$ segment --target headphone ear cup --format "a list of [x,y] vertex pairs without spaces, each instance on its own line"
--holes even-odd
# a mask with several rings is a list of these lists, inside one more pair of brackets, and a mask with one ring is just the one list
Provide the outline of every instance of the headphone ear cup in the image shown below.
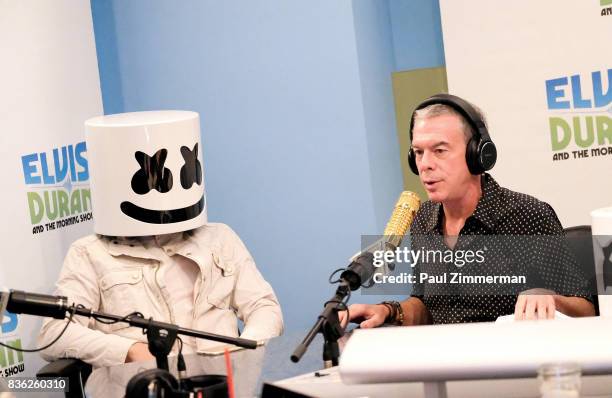
[[469,170],[471,174],[476,175],[482,174],[485,171],[482,167],[479,160],[479,152],[480,140],[473,136],[472,136],[467,144],[466,151],[466,162]]
[[179,386],[177,379],[168,371],[160,369],[148,369],[133,376],[126,387],[126,397],[147,397],[149,383],[155,380],[166,390],[165,392],[169,397],[173,390],[177,390]]
[[408,164],[410,169],[415,175],[419,175],[419,172],[416,164],[416,160],[414,152],[412,148],[411,148],[408,153],[408,157],[407,155],[408,160]]
[[478,161],[483,170],[486,171],[492,169],[496,162],[497,156],[497,150],[495,144],[491,141],[488,140],[484,141],[481,140],[478,151]]

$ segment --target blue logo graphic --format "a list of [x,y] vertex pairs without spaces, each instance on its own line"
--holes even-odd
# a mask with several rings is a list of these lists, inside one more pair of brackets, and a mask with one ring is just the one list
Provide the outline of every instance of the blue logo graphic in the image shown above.
[[70,145],[52,149],[52,161],[54,173],[50,172],[51,159],[49,160],[46,153],[33,153],[22,156],[22,164],[25,182],[29,185],[36,184],[40,184],[56,186],[61,184],[70,173],[69,181],[76,182],[88,181],[89,177],[88,165],[87,160],[84,156],[86,152],[86,146],[85,142],[80,142],[74,146]]
[[11,313],[7,311],[5,311],[3,315],[2,323],[0,325],[0,330],[1,334],[7,334],[12,332],[16,330],[17,328],[18,322],[18,318],[16,314]]
[[[601,71],[595,71],[591,73],[591,85],[585,84],[585,77],[580,75],[575,75],[547,80],[545,81],[548,107],[549,110],[576,109],[585,109],[602,108],[612,104],[612,69],[607,69],[607,88],[605,91]],[[585,93],[588,87],[589,92]]]
[[573,159],[580,159],[612,155],[612,68],[601,71],[594,71],[589,74],[577,74],[550,79],[545,81],[547,106],[550,113],[548,120],[553,161]]
[[32,153],[21,156],[21,164],[25,183],[28,187],[27,200],[33,234],[49,231],[91,220],[93,216],[91,210],[91,195],[88,182],[89,174],[86,143],[82,141],[74,145],[67,145],[49,150],[50,151]]

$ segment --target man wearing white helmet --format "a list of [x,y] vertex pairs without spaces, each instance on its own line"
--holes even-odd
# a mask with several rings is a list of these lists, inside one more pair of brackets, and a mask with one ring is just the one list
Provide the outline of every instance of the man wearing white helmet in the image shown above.
[[[200,141],[199,117],[197,113],[180,111],[159,111],[121,114],[92,118],[85,123],[86,128],[95,234],[74,242],[68,251],[55,294],[67,296],[70,302],[111,314],[124,315],[137,311],[158,321],[174,323],[180,326],[233,337],[239,336],[238,320],[245,322],[241,337],[258,340],[274,337],[282,332],[283,324],[280,306],[271,286],[263,279],[248,251],[239,238],[226,224],[207,223],[206,202]],[[127,362],[153,359],[141,330],[129,327],[126,323],[106,324],[76,316],[75,321],[58,342],[43,352],[43,356],[50,360],[62,357],[78,358],[95,366],[110,366]],[[45,346],[61,332],[65,321],[47,319],[42,328],[38,343]],[[219,343],[182,336],[185,346],[184,351],[202,351]]]

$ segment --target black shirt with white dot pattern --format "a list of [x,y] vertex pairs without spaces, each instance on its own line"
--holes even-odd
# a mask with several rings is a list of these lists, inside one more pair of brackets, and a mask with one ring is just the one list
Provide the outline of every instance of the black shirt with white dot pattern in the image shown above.
[[[508,269],[508,250],[497,236],[506,237],[529,237],[531,244],[516,244],[510,256],[514,258],[512,264],[527,268],[526,272],[538,276],[513,294],[499,293],[499,285],[472,284],[452,287],[443,291],[427,282],[413,284],[412,296],[420,298],[432,314],[433,324],[493,321],[499,316],[513,314],[518,291],[535,288],[547,288],[566,295],[578,295],[586,298],[584,277],[573,267],[577,262],[562,239],[549,239],[548,236],[562,237],[564,232],[558,217],[550,205],[533,197],[501,187],[488,173],[482,177],[482,195],[473,214],[467,218],[453,250],[461,249],[462,239],[468,239],[470,235],[495,235],[487,243],[487,250],[494,259],[486,264],[488,275],[505,274]],[[413,246],[433,246],[449,250],[442,242],[444,213],[441,203],[427,201],[419,208],[411,227]],[[418,274],[422,271],[423,264],[418,264],[413,271]],[[536,240],[538,235],[548,237],[542,240]],[[419,239],[419,236],[437,239]]]

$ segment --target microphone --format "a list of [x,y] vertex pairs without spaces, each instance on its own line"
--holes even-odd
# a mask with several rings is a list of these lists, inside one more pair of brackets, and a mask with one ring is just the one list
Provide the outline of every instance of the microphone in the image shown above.
[[340,274],[339,286],[334,296],[325,303],[323,312],[319,316],[315,324],[291,356],[292,362],[298,362],[304,354],[315,337],[319,332],[323,334],[325,339],[323,357],[327,367],[338,365],[339,352],[338,339],[345,333],[340,324],[337,312],[342,309],[340,305],[346,305],[344,299],[349,295],[350,291],[359,289],[363,283],[370,280],[375,273],[374,258],[374,252],[378,250],[395,250],[400,244],[414,217],[420,206],[420,200],[416,194],[405,190],[400,196],[385,229],[383,238],[363,251],[352,257],[350,265]]
[[387,240],[387,244],[393,250],[399,247],[417,212],[420,207],[420,199],[415,193],[408,191],[402,191],[393,211],[390,219],[387,224],[383,234]]
[[0,324],[4,322],[2,322],[4,315],[4,313],[7,307],[9,296],[10,295],[9,290],[4,287],[0,287]]
[[364,283],[370,280],[375,273],[374,256],[374,251],[395,251],[400,245],[420,206],[420,199],[415,193],[408,191],[403,191],[397,201],[391,216],[385,228],[382,239],[380,239],[363,251],[358,253],[351,258],[351,263],[341,275],[340,278],[347,281],[351,290],[357,290]]
[[68,298],[64,296],[56,296],[33,293],[28,293],[11,289],[10,293],[2,293],[2,301],[4,309],[4,302],[6,302],[6,310],[15,314],[26,314],[59,319],[64,319],[69,308]]

